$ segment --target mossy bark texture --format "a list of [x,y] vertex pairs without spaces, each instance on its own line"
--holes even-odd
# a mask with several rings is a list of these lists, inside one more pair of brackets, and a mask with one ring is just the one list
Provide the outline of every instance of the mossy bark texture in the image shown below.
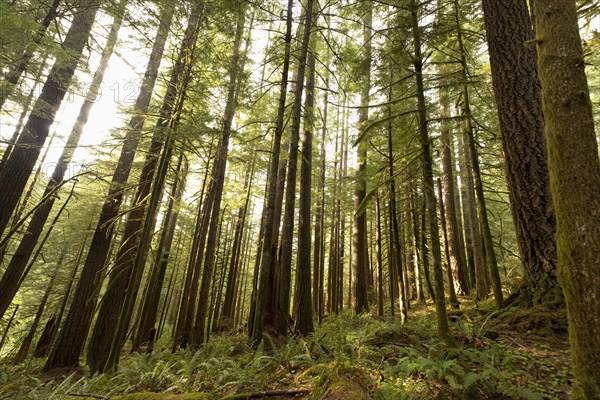
[[569,333],[575,380],[571,399],[600,399],[600,304],[600,195],[600,163],[588,87],[585,73],[582,47],[578,26],[575,0],[546,0],[535,2],[536,24],[539,74],[542,85],[542,95],[552,194],[556,211],[557,225],[558,274],[563,289],[568,310]]

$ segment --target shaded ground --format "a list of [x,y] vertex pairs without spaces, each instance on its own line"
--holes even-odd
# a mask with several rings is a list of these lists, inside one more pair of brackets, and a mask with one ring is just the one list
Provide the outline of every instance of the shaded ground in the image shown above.
[[355,316],[348,314],[328,317],[312,336],[306,339],[285,341],[268,336],[259,349],[253,352],[243,334],[213,336],[210,343],[200,352],[156,352],[150,356],[137,354],[124,356],[118,372],[113,375],[90,376],[85,368],[41,373],[41,362],[35,361],[16,367],[0,363],[0,399],[85,399],[145,400],[248,399],[370,399],[567,399],[571,387],[570,363],[564,312],[537,308],[532,310],[510,309],[501,312],[477,308],[474,303],[464,300],[461,309],[450,314],[451,328],[457,343],[456,348],[449,348],[436,338],[433,305],[414,305],[409,314],[409,322],[404,326],[394,317]]

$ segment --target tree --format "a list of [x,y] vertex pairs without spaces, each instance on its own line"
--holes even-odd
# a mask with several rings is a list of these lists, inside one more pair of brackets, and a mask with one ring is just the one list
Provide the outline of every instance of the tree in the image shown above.
[[252,328],[250,334],[253,342],[258,345],[261,341],[265,324],[265,314],[269,285],[269,277],[273,275],[273,254],[272,249],[275,233],[272,229],[276,218],[275,211],[276,205],[277,181],[281,150],[281,141],[283,133],[288,81],[292,35],[293,0],[288,0],[286,12],[286,28],[284,40],[284,53],[276,122],[267,177],[267,186],[263,211],[261,231],[262,242],[260,249],[260,263],[255,271],[258,275],[258,286],[256,290],[256,300],[254,304],[254,310],[251,314],[252,318]]
[[[367,151],[367,144],[364,139],[358,143],[357,154],[357,166],[354,196],[355,213],[353,221],[352,256],[353,297],[355,312],[359,314],[369,311],[368,294],[368,277],[369,265],[367,253],[367,216],[364,208],[360,210],[366,197],[367,179],[366,175]],[[373,18],[372,1],[366,1],[363,19],[363,29],[364,51],[361,69],[362,76],[361,83],[361,107],[359,111],[358,125],[361,131],[365,129],[369,115],[370,72],[372,60],[371,42]]]
[[163,222],[162,232],[146,291],[139,314],[139,320],[133,342],[133,350],[138,350],[154,327],[158,312],[161,292],[164,284],[164,280],[177,224],[178,216],[188,171],[188,161],[182,150],[180,153],[166,212]]
[[[201,24],[203,12],[203,4],[197,4],[192,12],[171,75],[156,124],[154,133],[144,160],[133,202],[133,207],[127,215],[121,244],[118,249],[106,292],[102,301],[88,349],[88,363],[92,369],[102,369],[106,364],[112,367],[116,366],[118,356],[111,359],[112,352],[125,338],[118,338],[120,326],[129,324],[132,310],[125,306],[129,295],[138,291],[148,250],[150,245],[150,237],[155,223],[165,178],[173,150],[174,134],[184,102],[189,81],[192,58]],[[118,324],[114,323],[114,315],[120,315]]]
[[535,1],[536,29],[539,75],[542,87],[542,99],[551,187],[557,222],[558,276],[561,282],[567,306],[569,325],[569,336],[574,369],[575,382],[571,399],[591,399],[600,397],[600,318],[600,298],[596,295],[600,281],[600,193],[600,165],[591,104],[585,71],[585,66],[578,24],[576,2],[571,0]]
[[20,286],[16,283],[24,278],[23,274],[52,209],[56,196],[52,194],[64,183],[64,178],[79,142],[93,106],[97,99],[100,86],[110,59],[114,51],[122,21],[126,2],[121,0],[113,21],[106,43],[104,47],[99,65],[90,84],[90,88],[81,107],[75,123],[67,140],[62,153],[42,196],[45,201],[34,213],[29,223],[27,230],[0,281],[0,286],[6,288],[0,295],[0,318],[5,312]]
[[313,309],[311,295],[311,192],[312,164],[312,150],[314,123],[315,61],[315,56],[312,52],[308,56],[308,74],[306,86],[304,129],[301,152],[302,156],[301,161],[298,233],[298,247],[296,267],[296,278],[294,304],[296,317],[295,326],[295,331],[302,335],[306,335],[314,331],[313,318]]
[[115,169],[107,196],[103,204],[101,212],[74,295],[73,302],[77,306],[71,307],[52,351],[44,367],[47,370],[55,368],[73,365],[77,363],[86,340],[95,308],[97,293],[103,282],[103,268],[109,252],[114,228],[114,218],[118,215],[120,206],[123,200],[123,185],[127,182],[139,141],[145,118],[152,95],[165,45],[169,27],[172,20],[173,10],[167,6],[164,10],[141,86],[134,108],[134,114],[129,123],[129,128]]
[[227,164],[229,143],[232,130],[232,126],[236,111],[238,90],[238,81],[241,77],[242,72],[240,66],[243,56],[240,51],[243,35],[246,16],[246,7],[237,8],[236,28],[233,46],[233,53],[231,59],[227,97],[223,120],[223,131],[211,175],[212,186],[208,195],[212,197],[211,201],[206,202],[212,206],[204,211],[210,214],[210,223],[207,240],[202,278],[191,344],[197,346],[205,342],[205,326],[207,318],[208,295],[216,257],[215,251],[217,244],[218,221],[221,210],[221,205]]
[[[556,254],[555,239],[556,225],[550,188],[539,83],[537,72],[535,47],[527,42],[533,39],[533,30],[526,2],[519,0],[483,0],[483,9],[495,97],[498,110],[510,197],[511,208],[516,229],[519,248],[525,270],[526,283],[522,290],[524,304],[554,302],[558,295],[560,303],[560,291],[556,277]],[[497,268],[490,270],[495,292],[501,291],[499,274]],[[501,293],[495,293],[497,298]]]
[[412,0],[410,10],[414,52],[414,73],[417,91],[419,141],[421,148],[421,158],[423,173],[423,185],[424,197],[431,241],[431,250],[433,254],[433,265],[435,286],[434,290],[438,333],[441,339],[450,344],[454,341],[450,335],[445,303],[441,251],[438,224],[436,210],[436,203],[433,174],[431,148],[427,124],[427,109],[423,76],[423,68],[424,58],[421,47],[421,35],[418,16],[420,5],[416,0]]
[[48,28],[58,15],[58,11],[61,0],[53,0],[46,12],[33,38],[32,42],[28,44],[20,56],[16,65],[11,65],[4,74],[2,81],[0,83],[0,109],[1,111],[6,101],[10,95],[14,87],[18,82],[22,75],[26,70],[35,52],[45,35]]
[[53,66],[29,117],[23,131],[0,172],[0,225],[0,237],[4,231],[24,189],[37,160],[41,150],[74,74],[91,31],[95,16],[100,4],[99,0],[92,0],[76,8],[73,20],[61,46],[73,55],[65,59],[59,58]]

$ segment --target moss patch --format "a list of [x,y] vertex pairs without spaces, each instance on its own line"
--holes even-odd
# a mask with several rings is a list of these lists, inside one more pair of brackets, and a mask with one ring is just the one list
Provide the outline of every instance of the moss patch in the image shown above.
[[137,393],[134,393],[116,396],[109,399],[114,400],[212,400],[213,397],[205,393],[195,393],[173,394],[162,393],[146,392],[141,392]]
[[326,364],[319,364],[307,370],[302,377],[310,377],[316,381],[314,391],[310,399],[341,400],[361,400],[370,398],[374,387],[374,383],[366,371],[359,367],[346,363],[333,362]]

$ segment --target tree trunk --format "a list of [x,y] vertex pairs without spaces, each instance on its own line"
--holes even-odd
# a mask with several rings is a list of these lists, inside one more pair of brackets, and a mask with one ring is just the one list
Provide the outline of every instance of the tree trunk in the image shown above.
[[[304,336],[314,331],[313,318],[313,308],[311,298],[311,210],[312,153],[313,131],[315,126],[314,99],[315,75],[315,54],[311,52],[308,56],[308,75],[306,85],[306,97],[304,107],[305,112],[304,119],[304,136],[302,140],[299,209],[298,236],[298,246],[296,268],[296,279],[294,304],[296,320],[294,330]],[[314,50],[315,39],[312,40],[311,50]],[[315,26],[317,21],[312,21]]]
[[242,276],[240,272],[241,267],[240,262],[243,249],[242,243],[244,238],[245,228],[252,187],[252,183],[254,176],[255,162],[253,162],[251,168],[248,172],[245,185],[246,191],[246,197],[244,205],[238,211],[238,219],[235,230],[233,249],[231,253],[230,267],[227,282],[225,297],[221,317],[223,325],[228,328],[233,328],[233,324],[235,315],[236,289]]
[[436,204],[430,143],[427,125],[427,108],[425,96],[423,77],[423,58],[421,47],[421,37],[418,14],[419,7],[416,1],[412,0],[411,5],[412,28],[414,49],[414,65],[417,90],[419,135],[423,173],[423,187],[431,240],[431,247],[434,262],[435,300],[437,320],[437,327],[440,338],[449,344],[453,343],[449,330],[445,301],[441,253],[436,210]]
[[[203,180],[199,203],[197,209],[198,210],[195,223],[195,227],[190,255],[188,261],[188,268],[185,279],[179,307],[179,313],[175,327],[173,331],[175,340],[174,340],[172,349],[173,353],[177,347],[185,348],[189,343],[191,338],[191,332],[195,311],[196,297],[198,294],[198,289],[201,271],[201,263],[208,226],[208,221],[211,198],[208,194],[212,188],[209,175],[211,163],[211,158],[214,141],[213,137],[209,148]],[[207,193],[205,200],[205,192]]]
[[[355,213],[353,221],[352,246],[352,265],[354,308],[357,314],[369,312],[368,295],[368,274],[367,239],[366,208],[363,204],[366,197],[366,186],[367,144],[365,138],[358,143],[357,154],[357,165],[354,195],[354,207]],[[371,43],[373,10],[371,2],[367,2],[364,16],[363,41],[364,52],[363,57],[361,91],[361,105],[358,118],[358,126],[361,131],[365,129],[368,118],[369,94],[371,81],[370,74],[372,59]],[[363,211],[358,210],[362,205]]]
[[441,226],[442,236],[443,234],[444,251],[446,262],[446,267],[448,283],[449,297],[450,304],[454,308],[459,308],[459,304],[455,288],[453,271],[450,267],[451,260],[449,247],[450,248],[446,214],[445,211],[442,189],[442,185],[439,177],[437,181],[438,190],[439,206]]
[[295,208],[297,177],[298,152],[300,133],[302,106],[302,95],[304,88],[304,82],[313,17],[313,0],[307,0],[303,30],[303,34],[298,61],[298,68],[296,74],[295,94],[292,111],[292,123],[290,131],[290,148],[288,156],[288,162],[285,195],[285,205],[282,224],[280,269],[279,282],[279,292],[277,302],[278,308],[276,329],[279,334],[286,335],[288,330],[288,321],[290,310],[290,299],[291,285],[292,247],[294,228]]
[[76,121],[66,142],[65,146],[42,196],[47,199],[34,213],[30,221],[26,232],[23,236],[19,245],[0,281],[0,287],[7,288],[0,293],[0,317],[4,314],[19,288],[17,282],[25,277],[24,272],[52,209],[57,196],[50,196],[64,181],[66,172],[76,150],[91,109],[96,100],[107,66],[116,44],[126,2],[121,0],[105,45],[102,54],[99,65],[92,80],[89,91],[77,117]]
[[[317,194],[314,227],[315,225],[314,242],[313,265],[313,281],[312,290],[313,295],[312,299],[314,312],[317,316],[320,325],[324,309],[323,306],[323,282],[325,251],[324,241],[325,237],[324,227],[325,197],[325,184],[326,154],[325,149],[326,143],[328,108],[328,91],[325,91],[323,102],[323,116],[319,158],[320,156],[319,176],[317,186]],[[326,78],[325,86],[327,87],[330,79]]]
[[0,82],[0,109],[1,111],[6,101],[19,81],[20,77],[27,68],[32,57],[45,35],[48,28],[58,15],[58,8],[61,0],[53,0],[46,13],[32,41],[25,49],[17,64],[10,67],[3,77],[2,82]]
[[535,1],[536,26],[539,74],[542,87],[543,112],[545,119],[545,130],[548,148],[550,180],[557,221],[558,275],[562,285],[568,312],[570,345],[575,379],[571,399],[589,399],[600,398],[600,314],[600,299],[598,295],[600,280],[600,198],[598,191],[600,184],[600,165],[592,109],[585,71],[585,65],[578,25],[576,2],[571,0]]
[[0,161],[0,171],[1,171],[9,157],[9,156],[18,140],[20,134],[22,133],[23,123],[29,112],[34,99],[34,95],[37,93],[46,62],[50,56],[50,54],[46,53],[35,73],[32,78],[34,82],[22,107],[22,110],[12,136],[7,145]]
[[84,249],[88,238],[84,238],[82,242],[73,267],[59,307],[57,315],[50,318],[42,334],[34,351],[34,357],[39,358],[46,357],[50,350],[66,308],[73,283],[76,275],[79,268]]
[[[526,43],[534,37],[526,2],[519,0],[483,0],[483,8],[494,90],[502,134],[502,141],[506,163],[506,173],[509,189],[511,206],[520,252],[525,269],[526,284],[522,289],[523,301],[530,304],[560,301],[560,291],[556,277],[556,253],[555,238],[556,226],[550,188],[539,81],[537,75],[535,47]],[[497,303],[501,298],[499,270],[492,265],[490,270]]]
[[457,216],[454,170],[452,159],[453,149],[450,128],[448,121],[450,114],[449,110],[450,104],[446,79],[440,81],[439,97],[440,123],[440,135],[443,175],[444,202],[440,196],[440,203],[444,203],[447,239],[447,246],[449,263],[448,267],[452,273],[454,285],[454,290],[464,294],[469,294],[469,285],[466,258],[459,237],[463,233],[459,228]]
[[23,191],[38,158],[41,149],[48,135],[50,127],[53,123],[59,108],[74,74],[91,30],[100,1],[94,0],[91,3],[75,10],[75,16],[62,44],[63,49],[70,52],[73,56],[55,63],[51,70],[25,127],[3,168],[0,172],[0,192],[4,195],[0,196],[0,237],[4,231]]
[[210,215],[210,225],[207,238],[204,264],[196,313],[191,344],[195,346],[205,343],[205,327],[207,316],[207,309],[208,303],[205,301],[208,297],[216,256],[215,251],[217,244],[216,240],[218,229],[218,224],[227,163],[229,142],[237,104],[238,86],[237,82],[241,77],[242,73],[240,59],[242,58],[240,50],[244,29],[246,8],[242,7],[239,11],[233,47],[233,53],[230,68],[230,79],[224,115],[222,136],[219,149],[213,166],[212,177],[214,196],[211,206],[207,211]]
[[2,337],[0,340],[0,351],[3,347],[5,342],[7,337],[8,337],[8,333],[11,327],[14,320],[16,314],[20,306],[21,305],[17,304],[10,317],[5,329]]
[[14,366],[23,362],[24,362],[27,357],[30,348],[47,303],[50,294],[53,288],[54,282],[57,275],[60,270],[66,252],[66,248],[64,248],[60,255],[55,269],[53,272],[37,311],[31,326],[27,335],[24,339],[13,361]]
[[182,150],[179,156],[179,161],[177,166],[172,189],[171,194],[163,222],[162,235],[156,252],[156,256],[148,283],[148,288],[139,315],[139,321],[132,347],[135,352],[146,339],[150,331],[155,325],[161,294],[174,236],[180,207],[188,170],[188,162]]
[[260,266],[256,269],[257,281],[254,309],[251,313],[252,321],[251,337],[254,344],[258,345],[261,341],[265,323],[264,319],[269,287],[269,276],[273,274],[272,252],[271,252],[274,239],[273,225],[275,217],[275,211],[277,180],[281,147],[281,138],[283,133],[289,69],[292,34],[293,0],[287,0],[286,27],[283,64],[277,117],[267,178],[268,181],[262,219],[264,225],[261,228],[261,232],[264,228],[262,239]]
[[[150,247],[151,239],[164,188],[164,184],[172,155],[173,143],[172,137],[167,137],[165,145],[158,164],[148,203],[144,208],[147,208],[145,217],[139,216],[144,219],[139,234],[138,246],[135,257],[125,271],[129,278],[124,291],[124,299],[120,296],[114,296],[123,299],[114,333],[109,331],[112,341],[108,358],[104,367],[108,371],[114,371],[118,365],[122,348],[126,340],[128,329],[136,301],[146,262],[146,257]],[[97,324],[101,316],[99,313]]]
[[378,315],[382,317],[384,314],[384,306],[383,273],[382,243],[381,228],[381,214],[379,196],[376,199],[376,247],[377,269],[378,298]]
[[129,123],[126,137],[112,178],[111,185],[103,205],[101,212],[73,299],[74,306],[71,307],[62,328],[44,368],[46,370],[74,365],[78,363],[79,356],[87,338],[92,318],[95,310],[97,293],[102,284],[104,277],[103,269],[111,246],[114,227],[114,220],[118,215],[120,206],[123,200],[123,185],[127,182],[135,154],[141,135],[146,113],[151,99],[174,10],[166,6],[161,13],[161,21],[144,76],[139,94],[134,107],[134,115]]

